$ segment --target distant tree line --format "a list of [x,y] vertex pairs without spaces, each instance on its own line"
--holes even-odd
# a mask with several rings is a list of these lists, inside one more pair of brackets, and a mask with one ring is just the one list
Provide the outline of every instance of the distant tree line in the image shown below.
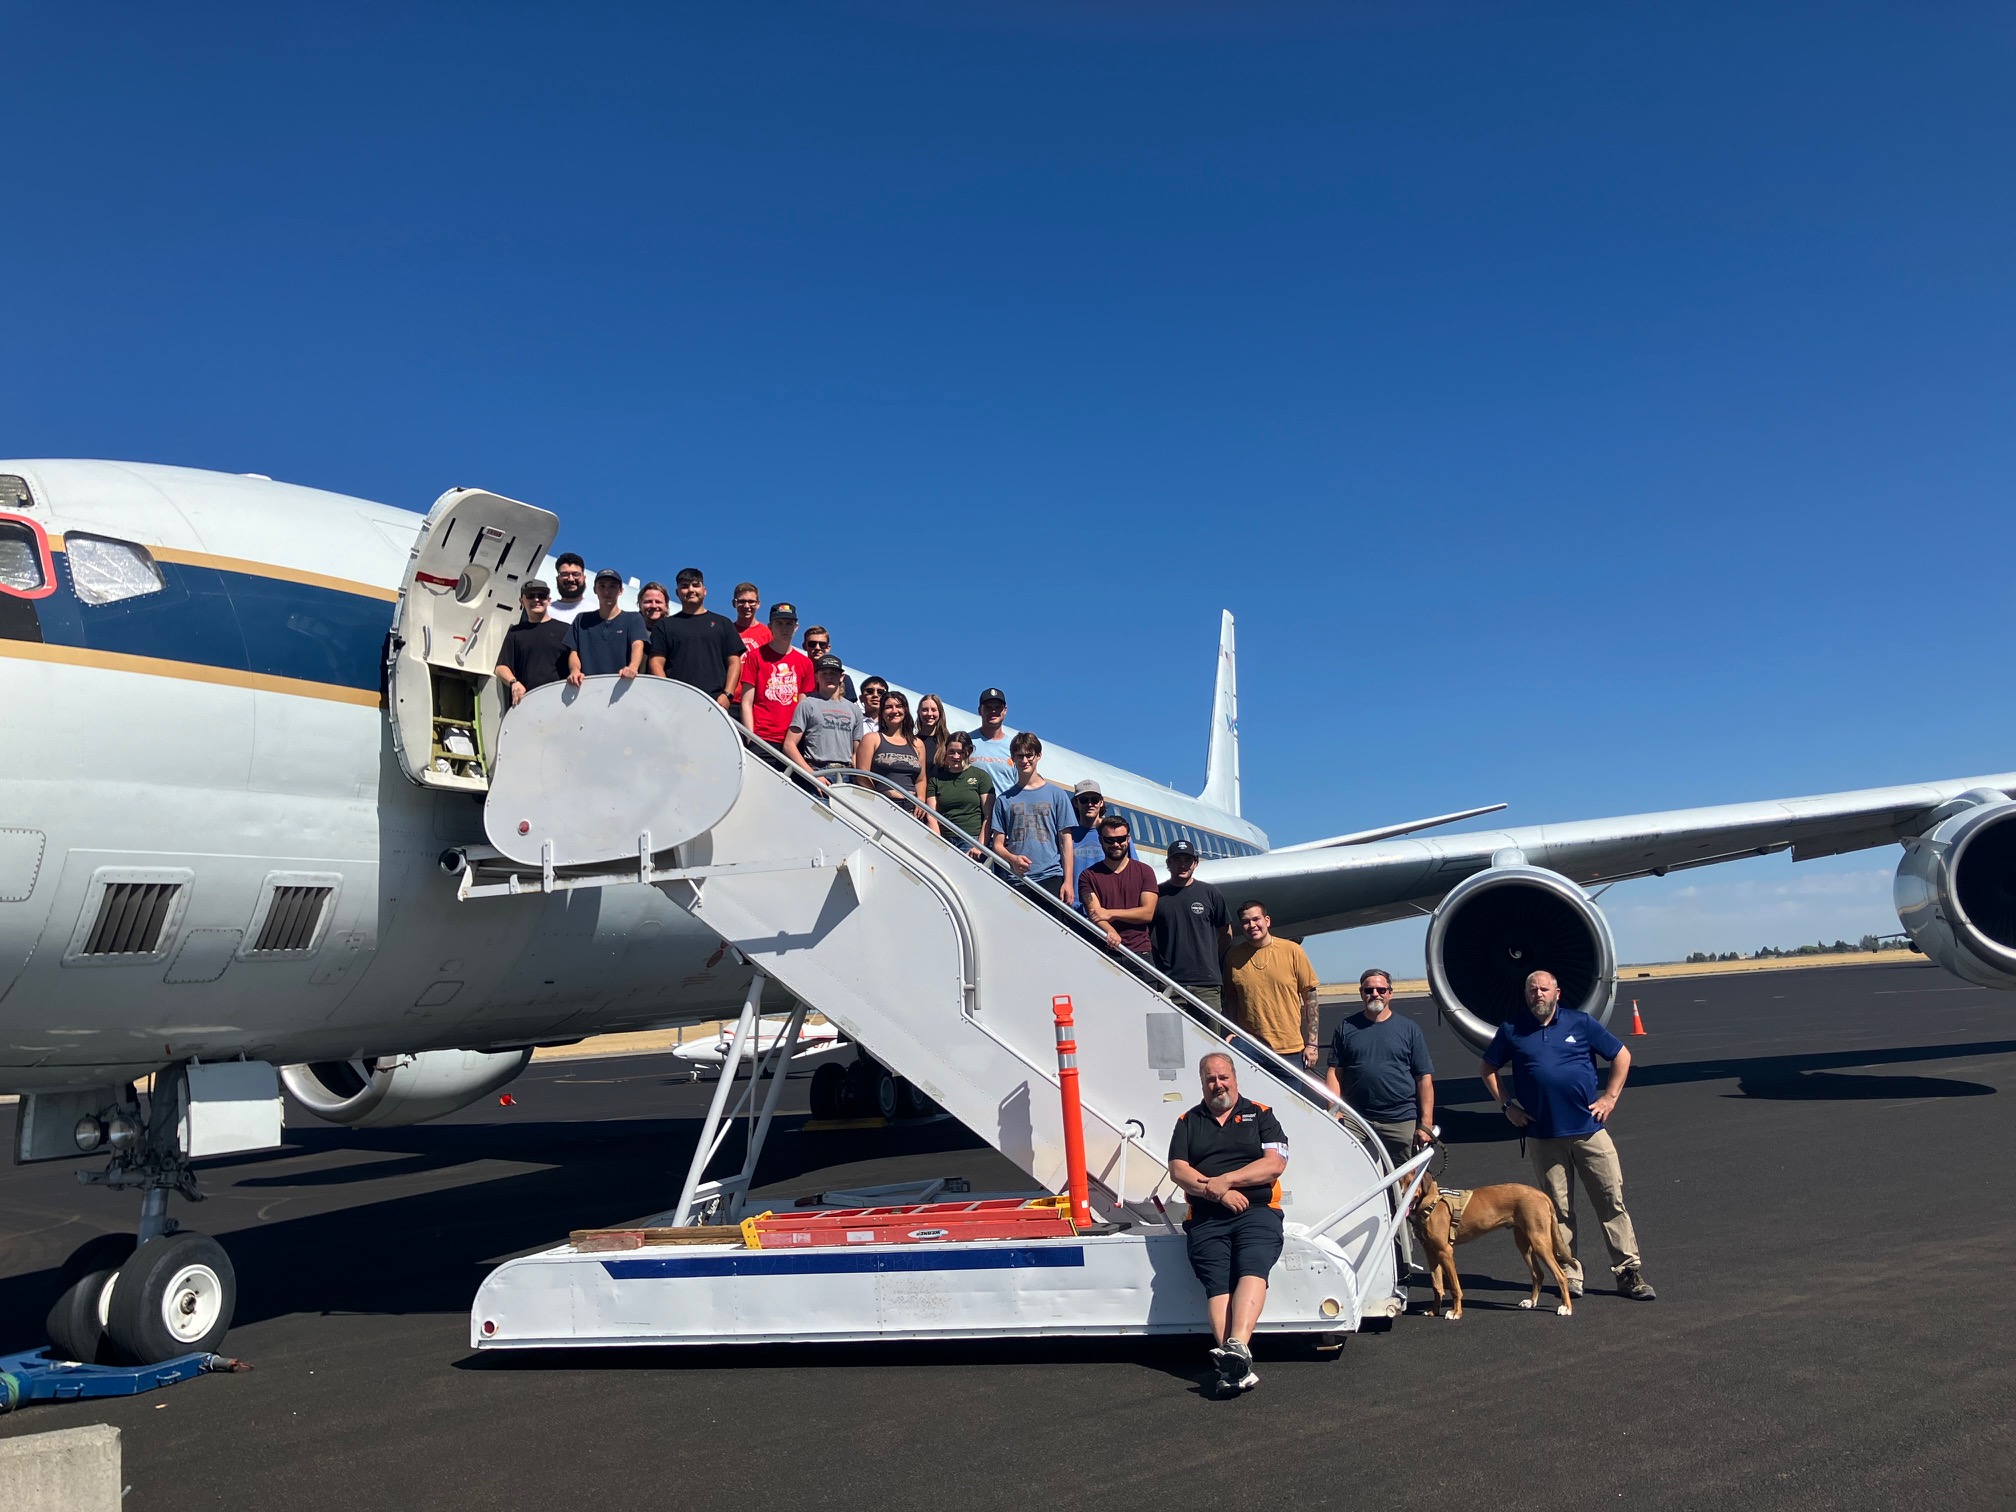
[[1839,939],[1831,944],[1821,941],[1790,948],[1764,946],[1747,955],[1739,952],[1716,953],[1702,952],[1690,953],[1685,959],[1687,963],[1704,963],[1841,954],[1915,950],[1907,936],[1877,936],[1864,934],[1856,944]]

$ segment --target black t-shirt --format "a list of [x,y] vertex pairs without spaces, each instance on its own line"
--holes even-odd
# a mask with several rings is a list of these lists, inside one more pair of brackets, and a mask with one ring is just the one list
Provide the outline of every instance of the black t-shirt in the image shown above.
[[728,659],[744,654],[744,643],[729,618],[705,609],[697,615],[676,613],[661,617],[652,627],[648,656],[665,658],[665,676],[681,681],[717,697],[727,691],[725,682]]
[[1222,977],[1221,931],[1232,922],[1223,894],[1210,884],[1195,879],[1184,887],[1167,881],[1159,885],[1156,912],[1149,926],[1155,963],[1175,981],[1185,986],[1220,986]]
[[497,664],[507,667],[515,678],[530,689],[563,679],[567,674],[567,658],[563,643],[570,627],[568,623],[550,618],[534,625],[522,619],[507,630]]
[[[1188,1110],[1177,1123],[1168,1152],[1169,1161],[1185,1160],[1205,1178],[1223,1175],[1259,1160],[1270,1147],[1287,1159],[1288,1146],[1285,1134],[1271,1109],[1242,1096],[1223,1125],[1202,1102]],[[1278,1180],[1239,1189],[1253,1205],[1280,1208],[1280,1188]],[[1190,1198],[1188,1220],[1233,1217],[1226,1206],[1206,1199]]]

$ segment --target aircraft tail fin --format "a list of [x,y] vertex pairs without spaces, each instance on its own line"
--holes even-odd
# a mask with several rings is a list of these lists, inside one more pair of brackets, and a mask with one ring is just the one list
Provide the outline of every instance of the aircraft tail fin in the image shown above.
[[1199,800],[1235,816],[1240,813],[1240,796],[1235,629],[1232,613],[1223,611],[1205,781]]

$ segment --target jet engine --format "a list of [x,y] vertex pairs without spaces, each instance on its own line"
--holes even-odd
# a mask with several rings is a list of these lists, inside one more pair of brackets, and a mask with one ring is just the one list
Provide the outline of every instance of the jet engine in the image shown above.
[[1949,972],[1976,985],[2016,991],[2016,805],[1997,790],[1968,792],[1948,808],[1968,805],[1944,818],[1925,836],[1905,841],[1905,854],[1896,874],[1892,893],[1900,921],[1918,948]]
[[280,1079],[296,1100],[321,1119],[358,1128],[393,1127],[416,1124],[454,1112],[507,1084],[523,1071],[533,1053],[528,1048],[497,1053],[455,1050],[290,1065],[283,1069]]
[[1495,865],[1464,880],[1448,893],[1432,917],[1426,945],[1428,980],[1439,1011],[1461,1039],[1480,1052],[1489,1044],[1498,1025],[1523,1006],[1525,978],[1535,970],[1551,971],[1562,989],[1561,1006],[1585,1011],[1604,1023],[1610,1016],[1616,984],[1615,950],[1607,922],[1587,894],[1564,875],[1518,862]]

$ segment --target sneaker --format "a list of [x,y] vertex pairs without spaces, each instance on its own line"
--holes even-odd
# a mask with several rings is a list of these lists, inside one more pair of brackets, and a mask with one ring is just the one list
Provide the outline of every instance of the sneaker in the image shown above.
[[1222,1351],[1225,1358],[1222,1370],[1222,1378],[1227,1386],[1238,1391],[1250,1390],[1259,1383],[1259,1377],[1253,1369],[1252,1355],[1248,1345],[1236,1339],[1228,1339]]
[[1638,1268],[1632,1266],[1619,1274],[1617,1290],[1620,1295],[1631,1300],[1651,1301],[1656,1299],[1656,1291],[1645,1279]]

